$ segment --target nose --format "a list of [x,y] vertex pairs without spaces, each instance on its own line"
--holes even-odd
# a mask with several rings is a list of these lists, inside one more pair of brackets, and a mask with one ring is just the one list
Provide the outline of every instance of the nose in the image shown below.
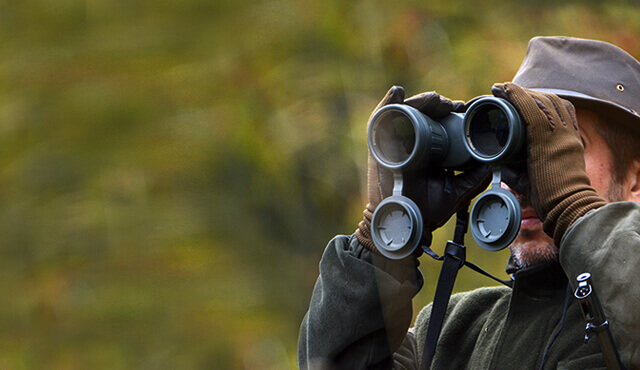
[[522,208],[531,208],[531,203],[530,203],[528,198],[512,189],[506,183],[502,182],[501,183],[501,188],[502,188],[510,192],[515,196],[519,203]]
[[521,194],[517,193],[517,192],[509,187],[505,182],[501,182],[501,188],[505,189],[510,192],[517,197],[521,196]]

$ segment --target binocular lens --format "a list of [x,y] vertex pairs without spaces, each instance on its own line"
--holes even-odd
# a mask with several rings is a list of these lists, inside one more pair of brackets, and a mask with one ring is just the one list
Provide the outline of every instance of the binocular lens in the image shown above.
[[405,162],[413,152],[416,140],[416,134],[412,122],[407,116],[400,112],[396,111],[389,111],[383,118],[379,120],[375,132],[375,146],[379,149],[378,154],[381,155],[386,162],[395,163]]
[[474,146],[482,155],[489,156],[494,156],[498,154],[503,150],[507,143],[509,138],[509,126],[507,118],[504,111],[494,106],[485,106],[480,108],[475,112],[469,128],[469,139],[473,142]]
[[469,108],[465,116],[465,145],[472,157],[481,162],[495,164],[504,163],[514,159],[518,156],[525,141],[525,129],[515,108],[508,101],[494,97],[483,97],[474,102]]

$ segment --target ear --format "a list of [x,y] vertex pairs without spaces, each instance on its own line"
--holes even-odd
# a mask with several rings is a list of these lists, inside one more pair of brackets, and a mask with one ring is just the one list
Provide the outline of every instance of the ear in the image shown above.
[[627,198],[626,200],[635,202],[640,203],[640,160],[633,160],[632,164],[629,169],[627,176],[627,187],[626,185],[627,193]]

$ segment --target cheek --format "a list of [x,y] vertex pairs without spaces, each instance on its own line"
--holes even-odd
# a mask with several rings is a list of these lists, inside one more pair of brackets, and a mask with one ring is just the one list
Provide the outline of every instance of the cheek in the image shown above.
[[604,195],[608,189],[610,182],[612,165],[611,167],[611,159],[609,153],[600,150],[599,153],[594,153],[594,150],[585,150],[585,167],[587,175],[589,178],[592,186],[599,195]]

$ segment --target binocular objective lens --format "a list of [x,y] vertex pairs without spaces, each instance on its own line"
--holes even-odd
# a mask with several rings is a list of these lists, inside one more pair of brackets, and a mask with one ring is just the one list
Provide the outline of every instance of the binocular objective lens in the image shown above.
[[400,112],[390,111],[385,116],[380,119],[375,131],[375,144],[379,150],[378,153],[387,161],[393,163],[400,163],[406,161],[410,156],[414,149],[416,138],[414,127],[410,119]]
[[469,138],[474,147],[483,155],[488,156],[493,156],[499,154],[505,147],[509,138],[509,127],[508,120],[504,112],[500,108],[490,106],[488,107],[481,107],[474,115],[469,128]]

